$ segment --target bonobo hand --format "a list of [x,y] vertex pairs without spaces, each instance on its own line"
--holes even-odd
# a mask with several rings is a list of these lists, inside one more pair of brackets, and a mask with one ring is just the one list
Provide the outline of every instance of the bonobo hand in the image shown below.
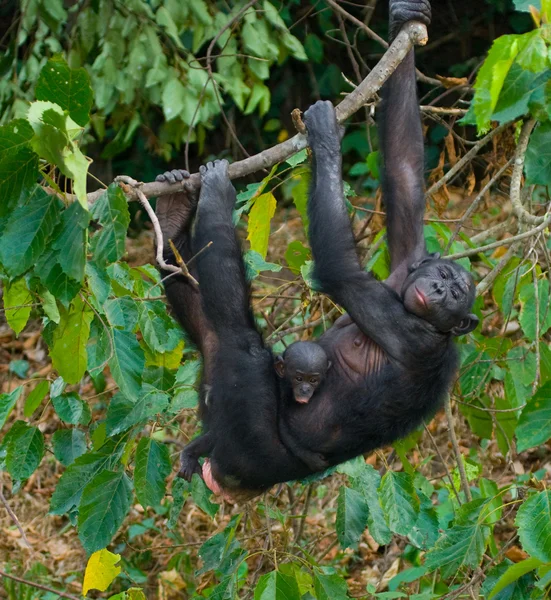
[[207,207],[212,204],[214,206],[219,207],[220,198],[226,200],[227,207],[233,209],[235,202],[235,192],[228,173],[229,164],[227,160],[223,159],[208,163],[199,168],[201,179],[201,191],[200,200],[201,206]]
[[198,201],[198,197],[197,188],[186,181],[190,178],[190,173],[185,170],[175,170],[177,169],[160,174],[156,177],[156,181],[173,183],[185,181],[182,191],[171,194],[166,194],[158,197],[155,211],[160,224],[164,239],[165,250],[169,250],[168,239],[175,240],[179,232],[186,228],[189,222],[190,217]]
[[340,143],[344,130],[337,122],[335,108],[330,101],[318,101],[304,112],[304,122],[306,126],[309,144],[312,147],[318,149],[326,148],[340,152]]
[[391,39],[393,39],[405,23],[411,21],[418,21],[429,26],[431,19],[431,8],[429,0],[390,0],[390,21]]

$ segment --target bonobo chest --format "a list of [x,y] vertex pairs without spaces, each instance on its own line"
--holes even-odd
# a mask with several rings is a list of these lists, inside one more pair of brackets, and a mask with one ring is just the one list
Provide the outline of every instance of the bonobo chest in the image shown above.
[[379,372],[388,362],[388,358],[383,349],[361,331],[347,314],[336,321],[335,325],[320,338],[320,344],[326,348],[335,364],[335,368],[342,373],[350,380],[357,383],[369,376]]

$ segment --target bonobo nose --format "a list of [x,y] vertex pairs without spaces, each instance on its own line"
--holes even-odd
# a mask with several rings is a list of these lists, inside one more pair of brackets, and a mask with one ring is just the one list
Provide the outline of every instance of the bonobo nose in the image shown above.
[[311,391],[311,386],[307,385],[302,385],[301,387],[300,385],[299,391],[301,396],[307,396],[311,395],[312,389]]
[[436,294],[441,295],[444,293],[444,287],[443,283],[439,282],[433,282],[432,287],[432,288]]

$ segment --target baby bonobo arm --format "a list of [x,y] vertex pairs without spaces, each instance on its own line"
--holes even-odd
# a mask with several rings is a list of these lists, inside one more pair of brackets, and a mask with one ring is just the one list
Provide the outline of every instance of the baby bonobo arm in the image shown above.
[[193,474],[196,473],[202,477],[202,468],[198,461],[199,457],[210,454],[214,447],[214,439],[211,431],[197,437],[184,448],[180,456],[180,469],[177,476],[183,478],[188,481],[191,481]]
[[329,464],[325,459],[322,454],[308,450],[302,446],[297,441],[285,423],[284,419],[280,419],[279,430],[280,439],[289,451],[295,456],[305,463],[308,468],[314,472],[319,472],[328,468]]

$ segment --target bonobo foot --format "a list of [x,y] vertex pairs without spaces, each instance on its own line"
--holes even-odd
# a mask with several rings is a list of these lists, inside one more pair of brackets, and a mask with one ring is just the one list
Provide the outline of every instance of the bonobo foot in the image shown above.
[[229,178],[228,171],[229,164],[227,160],[224,159],[220,160],[216,160],[200,167],[201,183],[201,190],[200,201],[203,206],[219,206],[221,202],[225,204],[230,208],[233,208],[235,201],[235,190]]
[[393,39],[400,29],[406,22],[413,21],[418,21],[429,26],[431,19],[431,8],[429,0],[390,0],[390,13],[391,35]]
[[309,145],[318,151],[328,150],[332,152],[340,153],[340,142],[344,133],[344,128],[337,121],[335,108],[330,101],[318,101],[304,112],[304,120],[307,130]]
[[[197,205],[198,197],[197,190],[190,184],[186,182],[181,192],[163,195],[158,198],[155,211],[159,221],[163,234],[165,245],[165,249],[169,249],[168,239],[175,240],[180,232],[187,228],[194,211]],[[173,183],[185,181],[190,178],[190,173],[185,170],[172,170],[156,176],[156,181]]]
[[191,482],[192,477],[195,472],[202,477],[203,475],[201,466],[196,456],[189,454],[185,449],[181,452],[180,459],[180,469],[177,476],[182,478],[189,482]]

